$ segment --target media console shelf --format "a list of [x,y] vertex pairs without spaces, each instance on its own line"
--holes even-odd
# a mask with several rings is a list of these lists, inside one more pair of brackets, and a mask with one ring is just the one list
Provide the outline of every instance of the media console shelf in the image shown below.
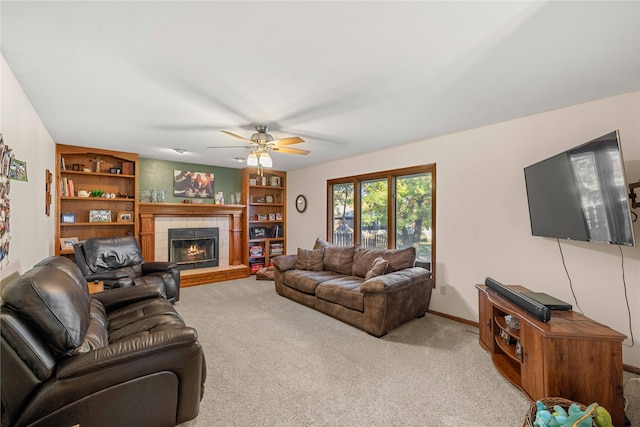
[[[542,322],[484,285],[477,285],[479,300],[479,344],[491,353],[493,364],[500,373],[522,391],[533,401],[547,397],[561,397],[588,405],[596,401],[611,413],[614,426],[625,424],[623,390],[622,342],[626,336],[573,311],[552,310],[549,322]],[[519,320],[519,329],[509,327],[505,319],[508,314]],[[524,292],[530,291],[522,286],[509,286],[513,291]]]

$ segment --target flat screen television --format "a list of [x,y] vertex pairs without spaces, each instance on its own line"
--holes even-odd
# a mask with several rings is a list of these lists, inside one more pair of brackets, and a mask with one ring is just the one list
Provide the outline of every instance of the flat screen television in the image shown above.
[[614,131],[608,134],[524,168],[532,235],[537,236],[631,246],[635,245],[630,206],[618,131]]

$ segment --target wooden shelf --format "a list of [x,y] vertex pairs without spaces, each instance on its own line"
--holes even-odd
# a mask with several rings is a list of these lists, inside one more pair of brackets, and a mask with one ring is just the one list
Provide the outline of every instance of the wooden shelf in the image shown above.
[[[84,147],[56,144],[56,166],[55,181],[51,184],[56,196],[56,215],[55,240],[74,237],[81,241],[91,237],[119,236],[129,234],[139,238],[138,192],[138,154]],[[107,210],[111,212],[112,222],[89,222],[90,211],[94,209]],[[81,190],[87,191],[100,190],[107,194],[118,194],[115,198],[97,197],[78,197],[77,193]],[[133,221],[117,222],[118,213],[130,213]],[[73,223],[61,222],[62,213],[74,215],[77,220]],[[74,252],[56,245],[55,255],[69,255]],[[101,171],[84,171],[85,168],[95,169],[97,160]],[[129,173],[110,173],[111,169],[118,169]]]
[[113,226],[130,226],[135,225],[135,222],[78,222],[74,223],[61,223],[59,227],[79,227],[90,226],[94,227]]
[[117,197],[113,198],[95,197],[80,197],[76,196],[72,197],[66,196],[61,196],[59,199],[63,201],[69,200],[67,201],[89,202],[100,202],[119,201],[117,202],[124,201],[133,202],[136,200],[133,198],[127,198]]
[[98,172],[89,172],[70,170],[66,169],[64,170],[60,170],[61,175],[74,175],[95,176],[110,177],[117,178],[121,178],[128,179],[137,177],[134,175],[130,175],[118,174]]
[[[526,394],[533,401],[547,397],[558,396],[584,404],[598,402],[611,413],[614,425],[624,425],[623,373],[622,364],[622,342],[625,336],[576,312],[552,310],[549,322],[542,322],[518,306],[502,297],[484,285],[477,285],[479,301],[479,341],[481,346],[489,351],[494,365],[501,374]],[[507,343],[500,336],[502,330],[515,340],[520,342],[520,355],[516,354],[516,345]],[[516,329],[507,326],[505,315],[511,315],[518,319],[520,328]],[[510,286],[515,292],[528,292],[526,288],[519,286]]]
[[[275,256],[279,256],[286,252],[285,244],[286,240],[286,172],[269,170],[262,171],[267,183],[274,181],[279,181],[280,185],[269,185],[251,184],[253,179],[260,183],[262,179],[256,168],[245,168],[242,172],[242,178],[243,200],[247,206],[246,223],[246,230],[244,239],[245,257],[244,262],[251,267],[255,265],[257,261],[265,266],[269,266]],[[277,233],[283,237],[267,237],[251,238],[252,235],[261,235],[252,233],[252,229],[260,227],[267,228],[271,226],[280,226],[281,231]],[[249,248],[254,245],[261,245],[264,252],[262,256],[251,256]],[[282,243],[282,252],[271,253],[271,247],[272,243]],[[281,219],[271,219],[257,220],[259,215],[268,218],[271,214]],[[265,199],[273,202],[268,203]]]

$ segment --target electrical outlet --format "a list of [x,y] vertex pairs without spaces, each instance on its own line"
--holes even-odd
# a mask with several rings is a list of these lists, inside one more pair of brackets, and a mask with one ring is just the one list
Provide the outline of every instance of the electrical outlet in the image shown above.
[[445,285],[441,285],[440,288],[440,295],[446,295],[446,287]]

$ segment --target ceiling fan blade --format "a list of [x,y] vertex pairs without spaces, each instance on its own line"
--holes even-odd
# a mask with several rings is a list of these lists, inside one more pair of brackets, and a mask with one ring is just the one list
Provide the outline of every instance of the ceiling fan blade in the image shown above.
[[282,147],[274,147],[272,150],[276,152],[281,152],[289,154],[306,155],[310,153],[310,151],[292,148]]
[[254,142],[250,140],[236,134],[226,131],[223,130],[222,132],[228,135],[246,142],[254,144],[252,143]]
[[278,146],[286,146],[300,143],[305,141],[301,138],[297,136],[293,137],[290,137],[279,139],[272,141],[272,143]]
[[241,148],[251,149],[255,147],[249,146],[241,146],[236,145],[232,146],[210,146],[205,148],[232,148],[236,149]]

